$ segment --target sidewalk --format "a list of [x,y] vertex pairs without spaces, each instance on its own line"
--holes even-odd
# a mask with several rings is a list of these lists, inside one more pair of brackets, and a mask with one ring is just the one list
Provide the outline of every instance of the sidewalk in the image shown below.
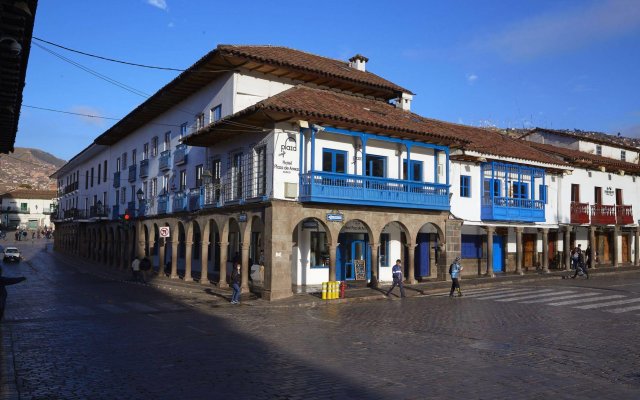
[[[321,292],[297,293],[286,299],[271,301],[262,300],[255,293],[246,293],[242,295],[242,304],[246,306],[273,307],[311,307],[328,304],[337,304],[386,299],[399,300],[398,289],[388,297],[384,295],[391,284],[384,284],[377,289],[350,284],[345,292],[345,299],[321,300]],[[232,293],[231,288],[221,289],[214,284],[201,284],[197,281],[191,282],[186,282],[181,279],[171,279],[163,275],[149,274],[146,285],[163,290],[168,290],[185,294],[217,296],[221,300],[229,301]],[[498,274],[493,278],[484,276],[462,277],[463,288],[468,289],[473,288],[492,287],[514,283],[522,283],[550,279],[561,279],[574,271],[554,270],[546,274],[537,271],[527,272],[522,275],[508,274]],[[86,263],[79,264],[78,259],[49,250],[54,256],[63,259],[80,271],[106,279],[138,284],[131,281],[131,271]],[[404,284],[407,297],[425,296],[444,293],[450,291],[451,281],[436,281],[412,284]],[[640,271],[640,267],[627,265],[616,268],[610,267],[600,267],[590,270],[590,276],[596,276],[604,274],[631,272]]]

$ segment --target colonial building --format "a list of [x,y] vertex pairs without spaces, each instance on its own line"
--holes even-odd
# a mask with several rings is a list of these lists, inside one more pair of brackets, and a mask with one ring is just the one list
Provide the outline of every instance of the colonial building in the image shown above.
[[3,228],[12,230],[20,228],[23,229],[35,230],[48,229],[52,228],[51,215],[55,210],[55,205],[57,194],[55,190],[37,190],[18,188],[2,194],[0,194],[0,223]]
[[[490,249],[501,242],[503,265],[490,266],[495,257],[475,252],[476,274],[512,270],[507,266],[522,245],[521,234],[559,228],[555,215],[559,178],[573,169],[562,159],[494,131],[428,119],[411,112],[412,92],[365,70],[369,59],[357,54],[348,63],[282,47],[220,45],[105,132],[55,174],[60,192],[56,248],[110,265],[126,268],[134,255],[151,257],[156,268],[175,278],[227,287],[227,276],[233,263],[242,263],[244,290],[248,290],[251,265],[264,265],[264,276],[251,283],[268,299],[284,298],[294,291],[329,280],[350,280],[373,284],[391,280],[391,267],[397,258],[404,260],[406,280],[446,279],[446,265],[468,248],[468,237],[475,236]],[[522,271],[523,260],[516,260],[513,270]]]

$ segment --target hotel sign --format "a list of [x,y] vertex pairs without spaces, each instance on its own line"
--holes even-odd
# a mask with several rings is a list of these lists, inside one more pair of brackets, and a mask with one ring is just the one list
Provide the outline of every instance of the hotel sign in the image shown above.
[[344,215],[341,213],[327,213],[326,215],[327,221],[332,222],[343,222],[344,218]]

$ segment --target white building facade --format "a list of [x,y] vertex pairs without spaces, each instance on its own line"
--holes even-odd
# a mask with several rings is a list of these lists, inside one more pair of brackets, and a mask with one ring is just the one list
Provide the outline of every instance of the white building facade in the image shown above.
[[53,190],[38,190],[18,188],[0,195],[0,223],[4,230],[14,230],[19,229],[36,231],[53,229],[51,218],[51,214],[55,212],[57,192]]

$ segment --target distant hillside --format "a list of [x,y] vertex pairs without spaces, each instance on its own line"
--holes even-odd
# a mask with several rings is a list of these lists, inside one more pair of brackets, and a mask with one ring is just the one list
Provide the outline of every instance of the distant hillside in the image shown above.
[[0,194],[20,186],[25,187],[44,190],[49,189],[56,190],[56,181],[48,177],[67,162],[56,157],[49,153],[38,149],[24,148],[15,148],[14,153],[8,154],[0,154]]

